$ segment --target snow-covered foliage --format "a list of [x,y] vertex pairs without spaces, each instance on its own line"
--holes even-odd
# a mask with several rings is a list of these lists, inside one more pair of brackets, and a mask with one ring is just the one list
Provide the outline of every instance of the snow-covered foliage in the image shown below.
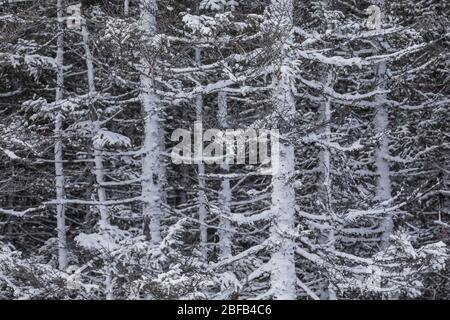
[[[0,299],[447,299],[450,293],[448,263],[450,188],[449,90],[448,7],[445,1],[388,1],[267,0],[126,1],[99,1],[94,5],[82,4],[80,26],[68,30],[63,16],[67,9],[60,0],[27,11],[24,6],[10,4],[0,7]],[[203,129],[278,129],[279,152],[270,152],[271,162],[260,164],[174,164],[169,157],[175,145],[169,140],[174,129],[193,129],[201,121]]]
[[94,138],[94,143],[95,145],[100,147],[111,146],[117,146],[130,147],[131,145],[131,140],[127,137],[123,135],[106,130],[102,129],[98,130]]

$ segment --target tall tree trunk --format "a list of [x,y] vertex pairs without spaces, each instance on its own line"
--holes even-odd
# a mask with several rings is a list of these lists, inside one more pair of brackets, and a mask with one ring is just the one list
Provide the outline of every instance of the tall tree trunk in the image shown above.
[[157,32],[156,25],[157,0],[141,0],[140,5],[141,5],[140,24],[144,34],[141,45],[142,49],[141,64],[141,99],[143,107],[144,121],[144,136],[142,166],[142,192],[144,227],[144,233],[151,238],[151,241],[156,244],[161,242],[160,226],[162,193],[160,184],[161,178],[161,162],[160,164],[161,151],[160,134],[161,134],[159,114],[159,100],[155,92],[155,84],[153,74],[155,61],[149,60],[156,55],[149,56],[148,48],[148,44]]
[[[231,231],[231,225],[230,221],[231,215],[231,201],[232,197],[230,184],[230,180],[225,177],[222,181],[219,197],[220,214],[219,221],[219,229],[218,233],[219,237],[219,242],[220,258],[224,259],[232,255],[232,243],[230,229]],[[218,120],[221,131],[228,129],[228,123],[227,119],[228,115],[227,96],[226,92],[220,92],[218,96]],[[226,161],[221,165],[222,173],[225,175],[229,173],[229,165]]]
[[[205,168],[203,161],[203,143],[202,139],[195,139],[196,148],[195,146],[196,153],[195,157],[197,161],[198,177],[198,199],[199,203],[198,216],[200,224],[199,228],[200,232],[200,244],[203,255],[206,257],[207,253],[207,229],[206,224],[207,210],[206,185],[204,180]],[[196,124],[197,128],[196,132],[203,133],[203,98],[201,94],[197,94],[195,100],[196,120]],[[198,68],[201,64],[201,50],[197,48],[195,50],[195,58]]]
[[[295,231],[294,227],[295,219],[295,191],[291,180],[295,173],[295,160],[294,147],[290,141],[280,141],[279,154],[272,154],[272,167],[278,158],[278,170],[272,175],[272,208],[273,220],[270,239],[273,246],[273,251],[271,259],[271,276],[270,285],[274,299],[296,299],[296,279],[294,251],[296,246],[293,237]],[[292,89],[295,83],[289,68],[289,51],[288,47],[293,26],[293,0],[272,0],[271,9],[273,22],[282,28],[283,36],[277,45],[280,51],[278,54],[281,61],[281,66],[278,73],[274,75],[273,80],[274,85],[273,98],[275,112],[283,121],[281,131],[285,133],[289,131],[290,118],[295,114],[295,99]],[[283,140],[283,133],[281,139]]]
[[[55,173],[56,177],[55,181],[56,187],[56,197],[58,202],[57,207],[57,226],[58,248],[58,255],[59,269],[64,271],[68,267],[65,214],[65,207],[64,203],[65,195],[65,180],[63,164],[62,130],[63,122],[63,118],[60,112],[58,111],[55,117],[55,127],[54,131],[55,141],[54,151],[55,157]],[[61,20],[64,15],[63,0],[57,0],[58,31],[57,44],[57,55],[56,59],[57,69],[57,74],[56,101],[63,99],[64,91],[64,72],[63,68],[64,48],[64,27]]]
[[[387,158],[389,155],[389,139],[388,135],[389,121],[389,113],[385,104],[386,98],[386,94],[381,94],[376,97],[377,107],[375,119],[375,133],[381,137],[375,153],[375,160],[377,171],[377,187],[376,192],[377,200],[381,202],[386,202],[392,198],[392,184],[390,174],[390,167]],[[394,229],[393,220],[393,213],[389,212],[384,218],[382,225],[383,233],[381,239],[382,248],[385,249],[390,245],[390,237]],[[385,61],[383,61],[376,66],[376,80],[378,89],[382,90],[386,86],[385,82],[387,77],[387,65]],[[385,0],[378,0],[374,2],[383,10],[385,9]],[[381,51],[382,39],[377,42],[379,47],[377,51]]]
[[[322,108],[322,120],[324,124],[323,134],[326,144],[323,148],[321,155],[321,159],[323,183],[322,185],[321,196],[325,209],[330,220],[330,228],[325,236],[326,240],[326,243],[331,247],[329,248],[334,249],[335,233],[333,220],[334,214],[332,204],[332,179],[331,172],[332,166],[331,151],[329,147],[331,140],[331,126],[332,114],[330,98],[325,98]],[[336,292],[331,283],[328,282],[326,290],[328,300],[337,300]],[[329,71],[326,81],[326,86],[330,86],[333,79],[332,71]]]

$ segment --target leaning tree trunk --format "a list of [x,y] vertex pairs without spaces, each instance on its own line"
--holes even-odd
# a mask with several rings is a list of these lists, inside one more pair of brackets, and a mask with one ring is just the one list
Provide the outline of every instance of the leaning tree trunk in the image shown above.
[[[110,220],[109,211],[106,205],[103,204],[107,201],[106,191],[104,185],[105,180],[104,165],[104,161],[102,151],[102,147],[100,144],[93,142],[94,153],[95,175],[96,176],[97,190],[99,203],[98,207],[100,214],[100,227],[106,229],[110,226]],[[93,57],[89,45],[89,33],[85,22],[83,18],[82,27],[82,33],[83,43],[85,50],[85,58],[87,69],[89,93],[91,97],[96,94],[96,89],[94,75]],[[93,135],[96,136],[100,130],[100,124],[97,112],[94,106],[90,105],[89,107],[90,116],[93,123]]]

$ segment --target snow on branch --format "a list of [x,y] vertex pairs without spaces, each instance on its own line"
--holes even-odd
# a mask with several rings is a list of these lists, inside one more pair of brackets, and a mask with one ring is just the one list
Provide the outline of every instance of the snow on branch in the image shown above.
[[20,218],[25,216],[28,214],[39,211],[45,209],[45,206],[39,206],[41,207],[31,208],[27,209],[23,211],[17,211],[9,209],[4,209],[0,208],[0,214],[3,214]]

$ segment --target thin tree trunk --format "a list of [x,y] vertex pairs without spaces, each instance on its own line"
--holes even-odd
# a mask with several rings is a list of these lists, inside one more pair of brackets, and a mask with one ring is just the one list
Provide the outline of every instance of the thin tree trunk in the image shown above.
[[155,92],[155,84],[152,74],[153,70],[147,50],[150,38],[156,35],[156,24],[157,0],[141,0],[141,9],[140,22],[142,30],[144,34],[141,45],[143,49],[141,59],[141,99],[143,107],[144,119],[144,137],[142,167],[142,193],[144,224],[144,233],[150,238],[153,243],[157,244],[161,242],[160,226],[161,212],[161,199],[162,195],[160,182],[161,180],[161,166],[160,162],[161,150],[160,136],[161,132],[159,114],[159,100]]
[[[390,168],[388,160],[385,159],[389,154],[389,139],[388,135],[389,121],[389,115],[388,111],[384,105],[386,96],[384,94],[376,97],[375,101],[378,101],[375,119],[375,125],[376,135],[382,135],[375,153],[375,158],[377,170],[377,184],[376,197],[379,202],[385,202],[385,206],[390,206],[386,202],[392,199],[392,184],[390,174]],[[382,230],[381,241],[381,249],[385,250],[389,247],[391,242],[390,239],[394,229],[393,212],[388,212],[384,218],[381,225]],[[386,63],[382,62],[378,67],[377,72],[377,80],[380,84],[385,80],[386,74]],[[400,297],[398,293],[391,294],[389,293],[384,293],[383,298],[388,300],[392,299],[396,300]],[[384,85],[379,85],[380,90]]]
[[[101,146],[95,143],[93,144],[94,151],[94,156],[95,172],[99,202],[104,204],[107,200],[106,191],[103,185],[105,181],[104,166],[104,161]],[[85,59],[87,68],[89,95],[93,95],[96,93],[96,89],[94,75],[93,57],[89,45],[89,33],[84,18],[82,24],[82,33],[83,43],[85,50]],[[99,204],[98,208],[100,212],[100,226],[103,228],[108,229],[110,222],[109,210],[105,205]],[[89,106],[90,110],[90,116],[94,126],[93,135],[97,135],[100,130],[100,125],[97,112],[94,106]]]
[[[389,113],[385,105],[386,97],[385,93],[376,97],[377,107],[375,119],[375,128],[376,134],[381,136],[378,146],[375,153],[375,159],[377,170],[377,188],[376,192],[377,200],[381,202],[386,202],[392,198],[392,184],[390,176],[390,169],[388,160],[386,159],[389,154],[389,139],[388,135],[389,121]],[[384,250],[390,245],[390,237],[392,234],[394,228],[393,221],[393,213],[389,212],[385,217],[382,224],[383,233],[381,239],[381,245]],[[376,68],[376,78],[378,89],[383,89],[385,86],[385,82],[387,74],[387,64],[383,60]],[[383,11],[385,3],[385,0],[379,0],[375,2]],[[378,45],[381,47],[381,38]]]
[[[375,117],[376,133],[382,135],[378,146],[376,152],[377,180],[377,191],[376,193],[378,201],[383,202],[390,200],[392,197],[390,171],[389,162],[385,159],[389,154],[389,139],[387,135],[387,132],[389,124],[388,112],[384,106],[380,104],[377,108],[376,119]],[[382,248],[385,249],[390,245],[390,237],[393,231],[393,217],[392,213],[388,213],[384,219],[382,225],[383,234],[382,235]]]
[[[220,258],[224,259],[232,255],[232,249],[231,232],[230,234],[231,226],[230,220],[231,214],[231,201],[232,197],[230,184],[230,180],[227,178],[223,178],[219,197],[220,215],[218,236],[219,234],[219,242]],[[226,92],[220,92],[218,96],[218,120],[221,131],[228,129],[228,123],[227,119],[228,115],[227,96]],[[229,164],[225,162],[221,165],[222,173],[225,175],[229,173]]]
[[[198,216],[200,224],[199,228],[200,232],[200,244],[202,252],[206,258],[207,252],[207,228],[205,224],[207,215],[207,201],[205,187],[206,189],[205,179],[204,181],[205,168],[204,164],[202,160],[203,154],[203,143],[202,139],[195,139],[197,153],[195,155],[198,165],[197,164],[198,172],[198,182],[199,186],[198,195],[199,207],[198,212]],[[203,132],[203,126],[202,128],[203,118],[203,98],[201,94],[197,94],[195,100],[196,120],[196,124],[197,128],[196,132]],[[201,50],[197,48],[195,50],[195,59],[198,67],[201,65]]]
[[[54,128],[55,144],[54,150],[55,156],[55,173],[56,177],[55,181],[56,187],[56,197],[58,201],[57,208],[57,225],[58,247],[58,255],[59,269],[63,270],[67,269],[68,265],[65,214],[65,206],[63,202],[65,198],[65,180],[63,164],[62,130],[63,122],[63,118],[60,112],[58,111],[55,118],[55,130]],[[58,0],[57,3],[58,30],[59,34],[57,38],[57,58],[56,56],[57,73],[56,101],[63,99],[64,91],[64,72],[63,68],[64,48],[64,43],[63,24],[61,20],[64,14],[63,9],[63,0]]]
[[129,14],[129,6],[130,0],[124,0],[124,16],[128,16]]
[[[331,124],[332,114],[330,98],[327,98],[323,104],[322,113],[322,120],[324,124],[324,128],[323,132],[325,141],[327,145],[324,148],[321,154],[323,184],[322,189],[322,201],[324,205],[331,222],[330,225],[330,229],[326,237],[326,241],[332,250],[334,247],[335,236],[334,223],[332,223],[334,215],[332,204],[332,192],[331,159],[331,152],[328,146],[331,142]],[[327,298],[330,300],[337,300],[337,295],[332,285],[328,281],[327,288]],[[331,70],[326,80],[326,86],[331,86],[332,77]]]

